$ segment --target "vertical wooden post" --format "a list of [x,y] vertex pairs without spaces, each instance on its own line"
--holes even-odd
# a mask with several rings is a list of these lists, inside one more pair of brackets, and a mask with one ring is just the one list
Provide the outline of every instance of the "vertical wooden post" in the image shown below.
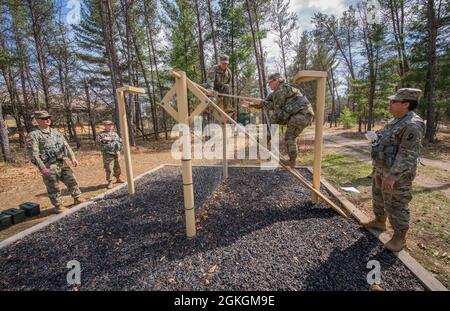
[[130,195],[135,193],[135,188],[132,168],[130,148],[128,126],[126,112],[124,96],[124,91],[117,90],[118,103],[119,109],[119,117],[121,133],[124,149],[125,161],[127,180],[128,191]]
[[191,143],[189,117],[187,91],[187,81],[185,72],[180,71],[176,83],[177,104],[179,120],[180,124],[187,127],[188,131],[184,131],[183,138],[182,170],[183,189],[186,227],[186,233],[188,238],[194,237],[196,234],[195,215],[192,167]]
[[[323,131],[324,115],[325,99],[325,95],[326,77],[321,77],[317,79],[317,97],[315,119],[315,138],[314,151],[313,174],[313,185],[316,190],[320,191],[321,164],[322,160]],[[312,203],[318,203],[319,199],[318,195],[313,192],[312,195]]]
[[223,178],[224,180],[228,178],[228,170],[227,151],[227,123],[228,122],[224,121],[222,126],[223,144]]

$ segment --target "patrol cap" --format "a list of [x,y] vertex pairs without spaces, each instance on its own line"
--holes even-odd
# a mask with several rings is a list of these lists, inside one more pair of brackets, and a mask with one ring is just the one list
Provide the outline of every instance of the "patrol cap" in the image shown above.
[[274,73],[268,76],[268,82],[270,82],[274,80],[278,80],[283,78],[282,77],[280,73]]
[[42,119],[47,118],[52,116],[46,111],[44,110],[41,111],[35,111],[34,114],[34,118],[37,119]]
[[219,57],[219,62],[223,64],[229,64],[229,56],[224,54]]
[[409,88],[403,88],[398,90],[396,94],[388,97],[389,100],[408,101],[408,100],[413,101],[418,101],[422,93],[423,92],[419,89]]
[[112,125],[115,123],[111,122],[113,121],[107,120],[103,122],[103,125]]

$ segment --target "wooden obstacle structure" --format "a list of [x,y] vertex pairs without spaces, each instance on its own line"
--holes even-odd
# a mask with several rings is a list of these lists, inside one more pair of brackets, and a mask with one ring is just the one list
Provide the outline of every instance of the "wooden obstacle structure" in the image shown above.
[[[211,92],[187,78],[185,71],[172,72],[176,82],[161,101],[160,106],[181,125],[190,130],[190,126],[196,116],[200,115],[209,107],[213,108],[214,116],[222,123],[223,135],[223,176],[225,180],[228,176],[228,169],[226,143],[226,122],[233,124],[264,151],[277,161],[285,157],[279,156],[259,143],[257,139],[247,132],[244,127],[239,124],[224,111],[212,100],[208,96]],[[323,129],[325,98],[325,85],[327,76],[326,72],[310,71],[300,71],[293,80],[298,83],[317,80],[317,97],[315,117],[315,139],[313,173],[313,180],[312,184],[295,169],[280,162],[281,166],[304,185],[312,191],[312,203],[318,203],[321,198],[343,217],[348,217],[340,208],[320,191],[320,183],[323,137]],[[192,171],[191,135],[183,135],[182,140],[183,145],[182,160],[182,172],[186,229],[188,239],[196,235],[195,219],[195,208]],[[124,104],[124,93],[144,93],[143,89],[128,87],[118,89],[121,126],[124,139],[126,168],[127,172],[128,188],[130,194],[134,194],[134,186],[129,149],[128,134]],[[200,102],[196,108],[189,114],[187,94],[189,90]],[[171,105],[172,99],[176,96],[176,109]],[[255,98],[245,97],[250,100]]]

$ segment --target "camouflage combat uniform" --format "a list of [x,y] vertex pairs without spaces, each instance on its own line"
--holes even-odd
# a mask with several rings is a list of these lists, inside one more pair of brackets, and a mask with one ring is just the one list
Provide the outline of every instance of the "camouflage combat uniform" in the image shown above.
[[280,83],[279,87],[267,97],[261,106],[263,106],[272,111],[271,122],[275,124],[287,125],[285,136],[285,141],[290,159],[292,160],[297,158],[297,138],[306,127],[310,125],[314,116],[314,112],[312,106],[309,102],[297,88],[287,83]]
[[122,140],[116,132],[112,131],[103,131],[98,134],[98,140],[102,145],[102,152],[104,169],[106,174],[106,180],[111,183],[112,179],[112,175],[117,178],[119,178],[121,174],[120,159],[120,152],[122,148]]
[[[230,82],[231,84],[232,75],[231,70],[227,67],[224,71],[219,64],[212,67],[209,72],[207,76],[207,84],[212,87],[215,92],[226,94],[231,94],[231,89]],[[233,111],[232,103],[231,98],[223,97],[223,105],[219,100],[219,106],[224,109],[228,113]],[[228,64],[228,56],[224,55],[225,56],[221,56],[220,61]]]
[[[412,183],[416,173],[418,159],[421,147],[421,141],[424,134],[425,125],[423,120],[416,114],[412,110],[402,117],[393,119],[382,129],[377,132],[379,139],[372,144],[373,174],[372,190],[373,194],[373,208],[374,214],[378,217],[384,217],[387,215],[393,228],[399,230],[404,230],[409,228],[410,213],[408,205],[412,198]],[[390,176],[395,178],[394,190],[382,189],[382,180]]]
[[75,156],[72,150],[62,134],[57,129],[49,128],[47,132],[40,128],[30,132],[27,138],[27,150],[32,163],[40,169],[48,168],[51,172],[51,176],[42,176],[45,185],[52,204],[57,207],[61,205],[61,192],[59,186],[59,181],[62,181],[67,187],[70,193],[74,199],[79,197],[81,193],[76,179],[71,168],[67,163],[65,159],[67,157],[71,160],[75,160]]

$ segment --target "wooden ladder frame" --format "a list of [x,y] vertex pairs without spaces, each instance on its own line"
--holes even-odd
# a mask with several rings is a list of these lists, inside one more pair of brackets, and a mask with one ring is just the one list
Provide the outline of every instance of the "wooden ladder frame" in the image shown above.
[[[263,146],[239,124],[233,119],[208,97],[211,92],[187,78],[185,71],[172,72],[176,82],[164,97],[159,105],[173,118],[180,124],[189,129],[195,117],[200,115],[209,107],[213,108],[215,117],[222,121],[223,137],[223,175],[225,180],[228,176],[228,165],[226,157],[226,126],[228,122],[235,125],[252,141],[278,161],[282,157],[274,153]],[[314,149],[313,180],[312,184],[295,169],[279,162],[283,168],[312,192],[312,203],[318,203],[321,198],[342,217],[348,217],[340,208],[320,191],[320,184],[323,138],[323,129],[325,98],[325,89],[327,73],[318,71],[300,71],[294,78],[294,83],[302,83],[308,81],[317,81],[317,97],[315,117],[315,140]],[[187,238],[193,238],[196,234],[194,191],[192,173],[191,135],[182,135],[183,149],[181,158],[186,229]],[[124,92],[142,94],[146,92],[142,89],[131,87],[124,87],[117,90],[119,101],[120,122],[124,144],[128,186],[129,193],[134,194],[134,184],[132,172],[126,115],[124,101]],[[187,94],[188,90],[201,102],[189,115]],[[175,95],[177,101],[175,110],[171,103]]]

